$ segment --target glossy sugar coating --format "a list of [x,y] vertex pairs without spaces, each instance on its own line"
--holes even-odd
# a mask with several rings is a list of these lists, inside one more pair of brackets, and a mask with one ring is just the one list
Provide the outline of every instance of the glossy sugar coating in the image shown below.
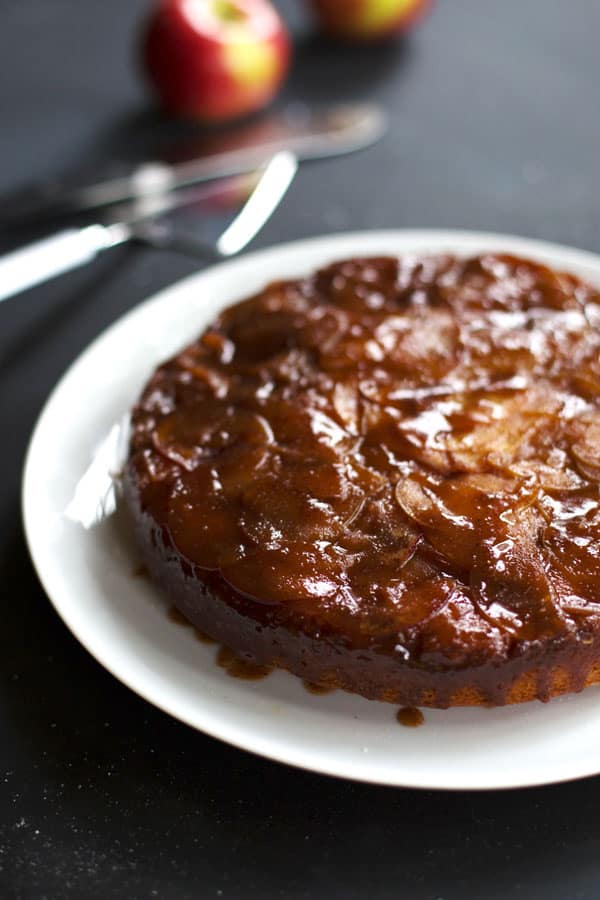
[[[553,664],[566,664],[556,653],[567,653],[572,676],[565,689],[581,687],[594,660],[589,656],[600,614],[600,410],[600,293],[575,278],[522,259],[490,254],[479,258],[425,257],[357,259],[336,263],[302,280],[272,283],[261,294],[227,309],[200,339],[155,372],[133,414],[133,434],[127,476],[132,507],[154,525],[169,556],[187,579],[184,612],[192,612],[190,582],[199,583],[197,624],[212,633],[201,611],[206,590],[277,636],[275,648],[298,635],[326,643],[333,655],[321,673],[345,688],[403,700],[402,681],[415,671],[422,692],[428,689],[423,673],[432,672],[440,706],[452,702],[436,680],[443,673],[486,670],[489,691],[475,678],[484,702],[502,702],[509,685],[498,666],[535,656],[536,673],[543,675],[545,647]],[[267,651],[248,640],[231,641],[238,650],[305,674],[291,648]],[[356,664],[371,661],[363,691],[357,678],[343,678],[344,654]],[[377,691],[377,659],[384,660],[381,691]],[[470,685],[466,678],[452,681],[453,691]],[[528,670],[513,664],[509,681]],[[585,667],[573,655],[583,647]],[[553,693],[548,684],[535,695]]]

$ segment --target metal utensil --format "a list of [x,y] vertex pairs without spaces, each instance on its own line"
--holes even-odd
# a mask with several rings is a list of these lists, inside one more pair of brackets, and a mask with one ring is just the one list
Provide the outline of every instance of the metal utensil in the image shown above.
[[218,134],[186,137],[183,146],[181,137],[166,156],[136,165],[129,164],[118,176],[94,181],[80,177],[76,180],[59,179],[20,189],[0,200],[0,222],[14,222],[20,225],[51,215],[84,213],[110,204],[164,194],[168,190],[254,170],[264,164],[275,152],[286,151],[294,153],[300,161],[341,155],[369,146],[381,137],[387,127],[387,118],[382,108],[368,102],[313,109],[303,104],[296,104],[251,124]]
[[[271,159],[243,207],[213,246],[167,225],[156,227],[155,220],[157,216],[194,202],[198,199],[198,189],[176,193],[170,192],[117,208],[104,225],[99,223],[80,228],[70,228],[0,257],[0,301],[57,276],[92,261],[103,250],[119,245],[131,239],[136,239],[163,249],[170,249],[207,260],[229,257],[241,251],[254,237],[273,213],[286,192],[297,170],[297,159],[290,152],[279,152]],[[226,185],[231,191],[231,181]]]

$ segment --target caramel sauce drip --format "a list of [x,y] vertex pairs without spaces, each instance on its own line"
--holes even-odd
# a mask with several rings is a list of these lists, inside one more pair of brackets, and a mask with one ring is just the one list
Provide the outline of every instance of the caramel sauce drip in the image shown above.
[[335,688],[328,685],[310,682],[311,681],[304,680],[303,683],[304,688],[310,693],[316,695],[324,695],[335,691]]
[[272,672],[272,667],[255,664],[240,658],[228,647],[222,646],[218,651],[216,660],[218,665],[224,669],[229,676],[245,680],[260,680],[268,676]]
[[396,718],[399,724],[406,727],[412,727],[410,728],[418,727],[424,723],[424,717],[422,712],[418,709],[414,707],[404,707],[399,709],[396,715]]

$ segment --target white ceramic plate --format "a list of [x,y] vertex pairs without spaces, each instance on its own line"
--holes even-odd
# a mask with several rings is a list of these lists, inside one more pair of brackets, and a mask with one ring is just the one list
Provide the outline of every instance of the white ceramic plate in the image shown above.
[[323,696],[309,695],[297,678],[278,671],[259,683],[235,680],[215,665],[215,648],[198,643],[191,631],[167,619],[165,600],[147,580],[134,576],[138,559],[118,514],[87,530],[63,515],[97,445],[131,405],[155,366],[197,335],[222,307],[255,291],[274,278],[302,275],[328,261],[352,255],[448,251],[462,255],[492,250],[519,253],[574,271],[600,285],[600,256],[515,237],[448,231],[387,231],[325,237],[264,250],[218,266],[183,281],[137,307],[100,336],[69,369],[48,400],[32,438],[24,474],[23,500],[26,531],[32,557],[45,589],[61,617],[89,652],[120,680],[150,702],[192,726],[239,747],[285,762],[324,773],[392,785],[455,789],[505,788],[554,782],[600,773],[600,694],[597,687],[544,705],[536,702],[497,710],[478,709],[426,710],[424,726],[412,729],[397,724],[395,707],[339,692]]

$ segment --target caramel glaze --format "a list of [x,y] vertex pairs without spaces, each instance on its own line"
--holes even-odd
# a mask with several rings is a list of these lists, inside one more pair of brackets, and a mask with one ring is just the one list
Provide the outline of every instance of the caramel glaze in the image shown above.
[[247,660],[241,658],[231,649],[222,645],[217,654],[217,664],[226,670],[228,675],[245,680],[259,680],[268,676],[272,672],[272,667],[264,665],[258,665]]
[[332,684],[369,696],[414,706],[509,702],[578,689],[600,676],[596,635],[600,629],[600,332],[600,293],[576,278],[519,258],[490,255],[464,260],[447,257],[354,259],[334,264],[303,280],[273,283],[256,296],[227,309],[198,341],[156,371],[136,407],[125,487],[146,565],[190,620],[212,636],[263,664],[284,666],[310,682]]
[[422,725],[424,721],[423,713],[418,709],[414,707],[403,707],[398,710],[396,717],[398,723],[404,726],[413,728]]
[[304,679],[303,684],[304,688],[311,694],[320,695],[324,695],[330,693],[336,689],[334,687],[324,684],[315,683],[305,680]]

